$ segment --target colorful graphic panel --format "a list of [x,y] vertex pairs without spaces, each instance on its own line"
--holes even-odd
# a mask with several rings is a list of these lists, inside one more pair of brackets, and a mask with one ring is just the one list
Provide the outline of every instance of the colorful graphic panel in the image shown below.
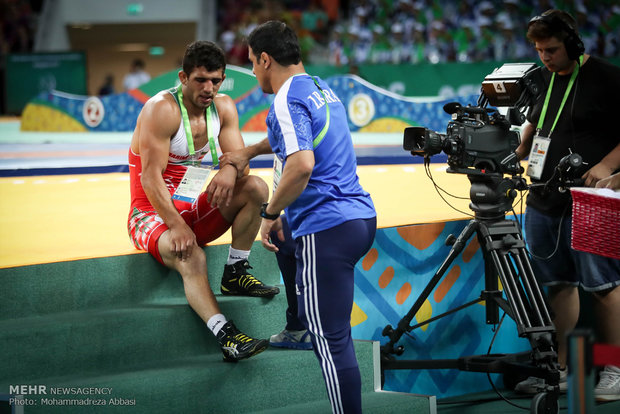
[[[68,131],[75,130],[75,124],[81,124],[86,131],[119,132],[130,132],[134,129],[138,115],[146,100],[158,92],[175,86],[178,82],[178,71],[174,70],[158,77],[137,89],[128,92],[101,97],[74,95],[54,90],[41,93],[26,105],[23,113],[32,113],[32,105],[47,106],[47,115],[54,114],[72,117],[73,122],[39,122],[39,117],[30,117],[21,125],[23,131]],[[373,85],[354,75],[339,75],[330,77],[325,80],[347,108],[349,119],[349,126],[352,132],[402,132],[405,127],[415,125],[423,126],[439,132],[444,132],[447,124],[451,119],[450,115],[443,111],[443,105],[456,99],[420,98],[410,98],[398,95]],[[230,65],[226,69],[227,77],[219,91],[234,98],[238,111],[241,131],[254,132],[266,132],[265,118],[274,95],[266,95],[260,90],[252,73],[246,69]],[[458,101],[464,105],[477,103],[477,95],[459,97]],[[60,129],[63,125],[67,125],[67,129]],[[50,125],[57,129],[49,129]]]
[[[388,338],[381,335],[385,325],[397,326],[399,322],[409,311],[449,253],[450,247],[445,245],[445,240],[451,234],[457,237],[468,222],[463,220],[382,229],[378,230],[374,244],[369,252],[357,265],[355,284],[355,305],[352,315],[353,337],[357,339],[377,340],[383,344],[388,343]],[[396,359],[454,359],[464,356],[487,354],[496,327],[485,323],[485,305],[481,302],[440,319],[404,335],[396,345],[404,345],[404,353]],[[484,288],[484,263],[477,239],[474,235],[453,262],[410,324],[411,326],[476,299]],[[386,371],[385,390],[435,395],[439,398],[481,391],[488,382],[486,374],[451,370],[398,370]],[[492,353],[511,353],[530,350],[528,341],[518,337],[516,326],[512,319],[506,316],[493,345]]]

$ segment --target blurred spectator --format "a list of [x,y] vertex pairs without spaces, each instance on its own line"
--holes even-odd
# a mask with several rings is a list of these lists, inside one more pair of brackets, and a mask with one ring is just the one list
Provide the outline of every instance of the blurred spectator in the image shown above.
[[494,60],[497,61],[524,60],[530,56],[529,50],[532,46],[527,44],[524,37],[521,32],[516,31],[511,21],[503,21],[496,24],[499,31],[494,43]]
[[599,51],[599,54],[603,56],[620,56],[620,5],[613,5],[605,14],[605,16],[602,20],[601,30],[602,46]]
[[496,22],[500,23],[505,27],[512,27],[514,31],[519,31],[519,36],[527,30],[528,20],[523,18],[526,14],[525,10],[522,10],[522,3],[517,0],[503,0],[502,2],[500,11],[496,14]]
[[113,94],[115,93],[114,84],[114,76],[111,74],[107,74],[102,85],[99,90],[98,93],[99,96],[103,96]]
[[137,58],[132,61],[129,73],[126,74],[123,80],[123,86],[125,91],[137,88],[151,79],[150,75],[145,71],[145,62],[141,59]]
[[369,58],[372,35],[366,26],[351,25],[349,28],[349,35],[348,39],[350,44],[349,59],[351,63],[359,64],[367,62]]
[[409,50],[409,61],[412,63],[416,63],[425,62],[427,55],[426,34],[426,30],[424,25],[418,22],[415,23],[411,29],[411,46]]
[[346,36],[347,36],[345,28],[341,25],[337,24],[333,29],[330,34],[328,44],[328,54],[329,58],[328,63],[337,66],[344,65],[348,65],[348,56],[344,49],[344,45],[346,41]]
[[447,31],[444,23],[440,21],[433,21],[430,25],[430,30],[428,34],[427,52],[426,55],[430,63],[439,63],[454,60],[454,49],[451,37]]
[[412,41],[405,37],[403,24],[396,23],[391,26],[391,29],[389,41],[390,57],[388,62],[395,64],[404,63],[410,61],[413,48]]
[[370,46],[369,57],[369,62],[374,64],[379,63],[388,63],[391,57],[390,46],[385,35],[385,31],[384,27],[379,24],[375,24],[372,29],[372,41]]
[[577,22],[577,26],[579,29],[579,34],[587,51],[600,55],[598,40],[599,27],[601,22],[593,15],[589,15],[584,5],[579,3],[575,8],[575,12],[573,15]]
[[476,45],[476,54],[475,61],[486,61],[495,60],[495,40],[497,37],[493,21],[488,17],[483,15],[478,18],[476,22],[478,29],[478,33]]
[[248,53],[248,48],[245,39],[245,37],[240,29],[234,32],[233,45],[227,50],[225,50],[227,59],[227,63],[239,66],[243,66],[249,64]]
[[[481,0],[358,0],[338,1],[340,15],[335,20],[333,0],[268,0],[269,7],[259,7],[253,0],[240,0],[247,5],[245,14],[233,9],[229,12],[239,17],[234,21],[244,27],[244,32],[269,18],[283,20],[297,29],[309,63],[328,63],[336,65],[374,63],[458,62],[536,60],[538,55],[522,41],[528,22],[532,17],[554,7],[566,10],[579,20],[580,33],[589,52],[604,57],[620,56],[620,7],[617,0]],[[219,20],[223,22],[222,33],[227,33],[234,20],[227,17]],[[223,0],[218,0],[224,9],[230,9]],[[310,53],[322,49],[325,53]],[[387,43],[389,53],[384,52]]]
[[26,53],[32,51],[34,39],[34,28],[35,17],[28,1],[22,0],[0,0],[0,57],[9,53]]
[[307,9],[301,12],[301,29],[306,32],[318,42],[323,44],[327,41],[328,33],[328,23],[329,21],[327,13],[319,7],[320,0],[311,0]]
[[227,28],[221,32],[219,38],[219,45],[223,50],[226,55],[228,55],[232,49],[234,45],[237,36],[236,31],[230,28]]
[[454,44],[456,55],[457,62],[467,63],[476,61],[476,27],[473,20],[463,20],[461,25],[455,29],[453,36],[454,38]]

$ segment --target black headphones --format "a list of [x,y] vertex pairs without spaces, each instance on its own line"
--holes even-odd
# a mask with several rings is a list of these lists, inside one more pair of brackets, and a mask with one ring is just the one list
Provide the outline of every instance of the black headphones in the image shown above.
[[583,42],[577,33],[576,29],[570,24],[563,19],[556,13],[552,13],[548,14],[543,14],[532,18],[528,24],[528,28],[533,23],[537,21],[541,21],[547,24],[555,32],[564,31],[567,35],[564,40],[564,44],[567,52],[567,56],[572,60],[578,60],[580,56],[584,53],[585,47]]

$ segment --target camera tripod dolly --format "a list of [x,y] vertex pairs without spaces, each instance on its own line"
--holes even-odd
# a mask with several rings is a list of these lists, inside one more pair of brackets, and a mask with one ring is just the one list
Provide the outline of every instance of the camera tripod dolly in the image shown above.
[[[470,191],[471,202],[469,207],[476,213],[457,238],[450,236],[447,241],[447,245],[452,245],[451,250],[407,314],[399,322],[395,328],[388,324],[381,333],[390,340],[381,347],[381,364],[382,378],[385,370],[416,369],[457,369],[466,371],[509,374],[514,377],[525,375],[541,378],[545,381],[532,401],[531,413],[558,413],[559,373],[554,339],[555,331],[545,298],[535,278],[520,229],[515,221],[505,219],[505,213],[510,209],[518,189],[526,189],[522,178],[505,178],[500,174],[481,173],[467,173],[472,185]],[[436,320],[482,301],[486,302],[486,324],[497,324],[499,307],[515,321],[519,336],[529,340],[532,351],[518,354],[497,354],[461,357],[457,359],[433,360],[398,360],[393,355],[402,355],[404,348],[396,345],[402,335]],[[453,261],[462,251],[473,234],[477,236],[483,256],[485,267],[485,288],[477,299],[412,326],[411,322]],[[498,278],[501,283],[503,292],[498,288]]]

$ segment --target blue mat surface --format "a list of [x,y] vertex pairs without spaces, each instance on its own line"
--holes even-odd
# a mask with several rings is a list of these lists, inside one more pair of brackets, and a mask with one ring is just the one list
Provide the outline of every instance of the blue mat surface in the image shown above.
[[[0,176],[6,177],[19,176],[77,174],[123,172],[127,172],[127,153],[132,133],[120,132],[91,132],[81,133],[23,132],[19,130],[19,121],[0,122]],[[402,149],[402,133],[353,133],[352,136],[359,165],[404,164],[421,163],[423,159]],[[253,168],[270,168],[273,163],[271,154],[255,158],[249,165]],[[265,138],[265,133],[242,133],[248,146]],[[433,162],[444,162],[447,158],[443,155],[433,156]]]

